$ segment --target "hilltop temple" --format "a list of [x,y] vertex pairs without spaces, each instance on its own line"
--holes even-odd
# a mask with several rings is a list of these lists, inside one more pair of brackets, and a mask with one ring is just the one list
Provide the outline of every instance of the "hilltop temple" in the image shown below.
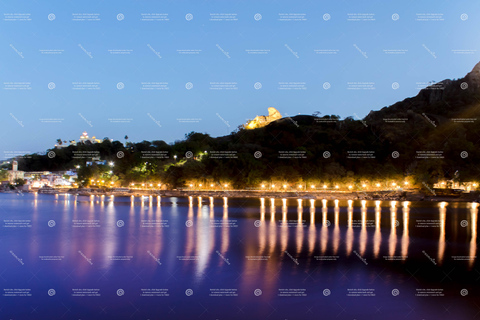
[[[98,139],[94,136],[90,138],[88,135],[88,134],[85,130],[80,137],[78,144],[79,143],[84,144],[88,142],[89,142],[93,144],[102,142],[102,140]],[[55,148],[64,148],[70,146],[75,146],[77,145],[77,141],[73,140],[71,140],[68,145],[65,140],[65,144],[55,144]]]
[[283,117],[281,115],[280,113],[277,109],[273,107],[269,107],[268,109],[269,115],[267,116],[256,116],[253,120],[246,122],[248,123],[243,126],[247,129],[253,129],[263,127],[267,125],[271,122],[279,119]]

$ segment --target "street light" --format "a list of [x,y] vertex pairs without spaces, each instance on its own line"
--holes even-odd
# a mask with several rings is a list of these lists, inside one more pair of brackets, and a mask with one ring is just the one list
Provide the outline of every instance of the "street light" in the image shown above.
[[265,188],[265,185],[263,184],[260,186],[263,188]]
[[114,162],[109,162],[109,164],[112,168],[114,166]]

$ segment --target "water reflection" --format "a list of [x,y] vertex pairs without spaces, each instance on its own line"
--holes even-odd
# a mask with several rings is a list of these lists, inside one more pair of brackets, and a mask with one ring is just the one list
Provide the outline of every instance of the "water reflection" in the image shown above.
[[401,244],[402,248],[402,253],[401,253],[403,257],[407,257],[408,255],[409,241],[409,212],[410,214],[409,202],[405,201],[403,204],[403,210],[402,208],[403,216],[403,231]]
[[440,210],[439,211],[440,234],[439,238],[438,249],[437,259],[439,265],[442,265],[445,251],[445,225],[447,208],[447,203],[442,201],[439,205]]
[[396,219],[397,213],[397,208],[396,206],[397,202],[395,201],[391,201],[390,212],[390,216],[391,230],[389,240],[389,256],[391,257],[395,255],[397,240],[396,230],[397,222],[397,217]]
[[374,251],[374,257],[377,258],[380,250],[380,246],[382,241],[381,228],[381,201],[375,201],[375,224],[374,245],[373,244]]
[[[167,199],[162,207],[160,196],[122,198],[91,196],[80,201],[77,197],[62,195],[53,199],[51,208],[63,214],[54,219],[58,225],[64,225],[56,235],[62,239],[58,254],[74,256],[78,264],[75,268],[77,275],[86,277],[91,267],[77,254],[78,250],[105,269],[114,268],[117,263],[105,257],[120,255],[133,256],[137,264],[148,265],[158,268],[145,253],[149,251],[154,257],[160,257],[173,248],[178,248],[176,255],[196,258],[179,261],[186,268],[193,268],[192,276],[198,281],[204,281],[209,268],[213,265],[225,265],[227,261],[217,257],[216,250],[227,258],[238,250],[244,255],[270,256],[265,262],[251,261],[245,262],[245,267],[253,273],[261,272],[273,283],[277,280],[273,275],[281,263],[293,263],[282,253],[289,252],[296,259],[314,268],[318,255],[350,255],[355,247],[359,255],[379,259],[384,255],[408,257],[411,240],[417,236],[420,242],[428,236],[430,241],[422,243],[428,253],[437,251],[436,262],[440,265],[446,264],[446,246],[461,244],[451,252],[463,250],[462,255],[470,257],[463,265],[473,270],[476,261],[478,216],[478,203],[457,206],[465,211],[454,211],[453,205],[445,202],[439,204],[424,217],[417,217],[418,206],[407,201],[382,202],[325,200],[321,201],[296,199],[278,199],[259,198],[255,206],[255,216],[240,217],[238,229],[233,229],[230,223],[229,210],[236,213],[235,201],[227,198],[214,198],[190,197],[186,200]],[[42,195],[33,195],[29,205],[33,204],[31,238],[42,237],[42,216],[39,209],[42,205]],[[163,221],[162,219],[179,222],[172,228],[143,228],[144,221]],[[100,221],[102,232],[97,228],[72,228],[73,220]],[[37,260],[43,249],[41,243],[34,241],[29,248],[29,254]],[[438,227],[418,228],[418,220],[436,220],[438,216]],[[464,237],[456,236],[452,239],[452,229],[459,233],[464,231]],[[236,236],[244,241],[234,245]],[[122,228],[116,224],[121,220],[126,223]],[[123,202],[123,206],[116,205],[117,201]],[[172,229],[179,233],[173,236]],[[431,218],[432,211],[435,217]]]
[[470,259],[469,262],[469,268],[471,269],[473,266],[475,260],[476,259],[472,258],[476,256],[477,240],[477,227],[478,207],[478,203],[473,203],[472,202],[470,211],[471,229],[471,236],[469,254]]

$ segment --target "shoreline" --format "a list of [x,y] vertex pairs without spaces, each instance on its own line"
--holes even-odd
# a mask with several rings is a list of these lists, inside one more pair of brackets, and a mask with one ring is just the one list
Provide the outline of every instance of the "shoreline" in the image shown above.
[[121,197],[133,197],[151,196],[174,197],[208,197],[257,198],[294,199],[335,200],[368,200],[373,201],[377,200],[384,201],[425,201],[440,202],[444,201],[453,202],[480,202],[480,192],[463,193],[455,195],[427,195],[417,190],[397,191],[380,191],[360,192],[338,191],[278,192],[258,190],[235,190],[213,191],[187,190],[147,190],[107,191],[99,189],[86,189],[70,189],[66,190],[56,189],[41,189],[28,191],[28,193],[51,194],[68,193],[68,194],[84,196],[99,195]]

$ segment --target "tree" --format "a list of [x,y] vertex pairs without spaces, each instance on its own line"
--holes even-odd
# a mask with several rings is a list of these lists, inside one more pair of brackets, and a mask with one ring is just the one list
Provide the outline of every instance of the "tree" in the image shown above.
[[21,186],[25,185],[26,181],[25,180],[20,178],[15,178],[17,179],[13,179],[15,180],[13,181],[15,185],[20,186]]
[[2,170],[4,169],[0,170],[0,181],[3,181],[8,180],[8,171],[6,170]]

